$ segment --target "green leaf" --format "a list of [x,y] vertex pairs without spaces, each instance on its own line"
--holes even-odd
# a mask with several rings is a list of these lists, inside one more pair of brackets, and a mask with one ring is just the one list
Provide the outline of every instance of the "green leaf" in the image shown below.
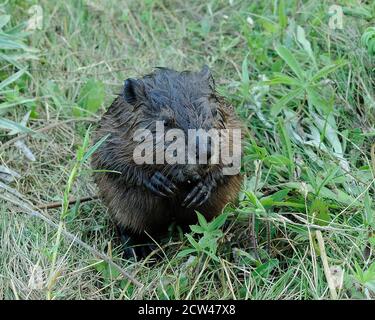
[[199,234],[203,234],[205,230],[205,228],[204,230],[201,226],[195,225],[190,225],[190,229],[195,233]]
[[211,231],[219,229],[225,222],[227,219],[229,215],[228,213],[223,213],[218,216],[212,221],[209,223],[209,227],[208,230]]
[[375,280],[371,280],[367,282],[366,281],[365,285],[368,289],[375,293]]
[[36,101],[36,99],[34,98],[23,98],[25,99],[15,100],[17,101],[6,102],[0,103],[0,110],[10,108],[19,105],[28,104]]
[[1,90],[18,79],[26,72],[26,68],[25,68],[21,70],[20,70],[12,75],[10,76],[6,79],[0,83],[0,90]]
[[276,46],[276,51],[278,54],[288,65],[301,81],[305,79],[303,70],[295,58],[289,50],[289,49],[284,46]]
[[107,134],[107,135],[103,137],[92,146],[89,149],[83,157],[82,160],[82,162],[84,162],[100,147],[110,135],[111,134]]
[[271,271],[279,266],[279,262],[278,259],[271,259],[257,267],[253,272],[255,276],[266,278],[268,277]]
[[264,84],[271,85],[279,84],[283,84],[293,86],[300,86],[301,84],[300,80],[297,79],[286,75],[281,73],[274,73],[274,75],[271,80],[264,81]]
[[343,13],[348,16],[350,16],[368,19],[373,19],[373,15],[370,10],[363,6],[348,7],[346,6],[344,7],[343,8]]
[[282,167],[289,166],[292,164],[288,158],[282,155],[278,154],[274,154],[265,158],[264,160],[267,164]]
[[357,208],[360,204],[357,200],[340,189],[336,189],[335,192],[332,191],[325,187],[323,187],[320,191],[320,196],[343,204],[347,206],[350,205],[357,206]]
[[[335,193],[326,187],[322,187],[319,192],[319,196],[323,198],[338,202],[346,206],[351,205],[355,206],[356,203],[356,199],[349,195],[339,189],[335,189]],[[285,184],[287,187],[301,191],[306,188],[309,193],[313,193],[315,191],[313,188],[310,184],[305,184],[304,186],[299,182],[289,182]],[[357,200],[357,206],[359,205]]]
[[20,132],[33,133],[33,130],[30,129],[20,124],[10,120],[4,118],[0,118],[0,128],[6,129],[7,130],[11,130],[17,133]]
[[308,212],[308,216],[311,223],[322,226],[326,226],[328,225],[330,221],[330,217],[328,207],[325,203],[325,202],[317,198],[313,201],[313,202],[310,207],[310,209]]
[[47,95],[51,97],[55,106],[60,110],[63,110],[66,105],[68,105],[68,103],[63,93],[57,84],[51,80],[48,80],[44,87],[42,89],[45,95]]
[[302,88],[298,88],[289,92],[288,94],[279,99],[277,103],[272,106],[270,111],[272,116],[274,117],[278,115],[281,111],[286,104],[287,106],[287,103],[299,96],[303,90]]
[[290,178],[294,177],[293,176],[294,168],[294,152],[290,138],[285,128],[285,126],[282,118],[280,116],[278,123],[278,129],[280,137],[282,143],[282,147],[284,155],[288,158],[290,162],[289,167]]
[[309,102],[319,110],[320,110],[325,114],[329,113],[330,112],[330,108],[328,104],[327,104],[325,100],[321,99],[320,95],[315,89],[310,86],[306,88],[307,94],[307,95]]
[[1,15],[0,18],[0,29],[2,29],[10,20],[10,15]]
[[[83,162],[88,158],[91,153],[91,151],[88,156],[86,152],[86,155],[85,152],[89,144],[91,129],[91,124],[88,129],[86,131],[82,144],[78,149],[76,155],[77,161],[79,162]],[[94,144],[93,149],[95,146]]]
[[29,47],[18,41],[11,40],[4,37],[4,34],[0,35],[0,48],[4,50],[23,50],[29,52],[37,52],[37,50]]
[[283,201],[288,194],[290,190],[289,188],[280,190],[269,196],[261,198],[260,201],[265,208],[267,208],[271,206],[276,202],[280,202]]
[[197,251],[196,250],[191,248],[187,248],[189,249],[185,249],[181,251],[177,254],[177,257],[180,258],[184,257],[193,253]]
[[265,212],[266,211],[262,204],[256,196],[252,191],[246,191],[245,194],[250,202],[252,203],[254,207],[261,210]]
[[207,221],[203,215],[201,213],[197,212],[196,211],[198,218],[199,224],[205,229],[207,229],[208,225]]
[[284,0],[279,0],[278,7],[278,11],[279,23],[281,30],[284,30],[287,26],[288,20],[287,16],[285,12],[286,12],[285,8],[285,4]]
[[302,27],[298,26],[297,27],[297,41],[301,44],[303,48],[306,52],[315,65],[316,65],[315,58],[312,51],[310,42],[306,39],[305,31]]
[[90,78],[82,88],[81,88],[78,100],[79,107],[92,113],[96,112],[104,102],[105,93],[104,84],[100,81],[95,80]]
[[325,173],[325,177],[316,190],[316,196],[318,196],[320,192],[321,189],[325,186],[332,180],[333,180],[337,173],[339,169],[339,167],[335,166],[326,174]]
[[322,78],[324,78],[329,74],[333,72],[347,64],[347,61],[343,60],[339,60],[334,64],[329,65],[324,67],[321,69],[313,76],[312,81],[313,82],[314,82]]
[[201,35],[204,37],[206,37],[209,33],[211,29],[212,25],[212,23],[209,17],[207,16],[205,16],[201,21]]
[[201,247],[197,241],[195,241],[195,240],[191,235],[187,234],[186,235],[186,236],[191,245],[197,250],[200,251],[201,249]]

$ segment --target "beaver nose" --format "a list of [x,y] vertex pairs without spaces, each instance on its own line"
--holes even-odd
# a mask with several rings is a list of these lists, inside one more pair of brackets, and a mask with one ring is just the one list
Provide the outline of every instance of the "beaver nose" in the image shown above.
[[211,138],[209,137],[200,137],[199,134],[196,138],[196,157],[198,161],[201,160],[205,159],[209,160],[211,157],[211,144],[212,146]]

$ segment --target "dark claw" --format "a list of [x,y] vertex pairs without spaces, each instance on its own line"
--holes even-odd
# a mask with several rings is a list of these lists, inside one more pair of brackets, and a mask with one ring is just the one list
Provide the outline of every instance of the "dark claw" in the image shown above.
[[208,192],[204,186],[199,192],[187,206],[187,208],[194,207],[198,207],[205,202],[206,198],[208,199]]
[[202,183],[199,183],[198,185],[194,187],[192,191],[188,194],[184,201],[183,200],[182,206],[185,206],[196,194],[199,190],[200,186],[201,188]]
[[148,180],[145,184],[147,188],[154,193],[159,196],[165,197],[169,195],[173,195],[177,188],[171,181],[162,174],[159,172],[155,172],[149,181]]
[[152,183],[148,182],[145,183],[147,184],[145,184],[147,188],[155,194],[162,197],[166,197],[167,195],[163,193],[157,189],[156,189]]
[[204,198],[196,205],[198,207],[205,203],[208,199],[210,195],[210,191],[209,191],[204,194]]
[[194,207],[198,207],[205,203],[208,199],[211,193],[212,186],[204,185],[201,181],[188,195],[183,202],[182,205],[188,207],[186,208]]

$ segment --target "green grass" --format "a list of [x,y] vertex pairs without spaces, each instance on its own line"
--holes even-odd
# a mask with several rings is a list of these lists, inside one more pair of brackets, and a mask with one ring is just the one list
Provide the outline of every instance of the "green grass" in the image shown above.
[[[337,294],[339,299],[374,298],[375,294],[375,183],[375,57],[373,49],[375,20],[375,6],[354,0],[339,1],[344,10],[343,30],[329,29],[329,4],[324,2],[288,0],[280,1],[142,1],[38,1],[18,0],[0,6],[0,15],[12,15],[0,34],[0,164],[20,174],[10,182],[0,181],[0,299],[332,299]],[[201,218],[188,236],[178,232],[160,243],[165,259],[154,264],[123,260],[105,208],[98,200],[67,206],[69,198],[82,198],[97,194],[87,159],[91,151],[88,141],[92,128],[120,90],[124,79],[148,73],[156,66],[197,70],[205,63],[211,67],[219,90],[234,106],[249,130],[244,149],[243,169],[246,179],[237,204],[228,204],[224,215],[210,223]],[[23,34],[28,9],[36,3],[43,8],[43,28]],[[20,136],[32,152],[36,161],[29,161],[11,139]],[[343,272],[343,281],[329,290],[328,279],[337,280]],[[144,286],[139,287],[123,276],[125,270]],[[19,44],[18,49],[5,49],[9,39]],[[61,201],[61,207],[44,209],[43,205]],[[337,271],[325,274],[323,262]]]

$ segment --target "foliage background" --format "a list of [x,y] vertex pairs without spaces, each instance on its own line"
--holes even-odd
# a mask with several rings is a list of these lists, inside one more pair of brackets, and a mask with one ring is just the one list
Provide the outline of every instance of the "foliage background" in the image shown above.
[[[0,5],[0,282],[0,299],[11,299],[286,299],[373,298],[375,293],[374,235],[375,125],[374,71],[375,35],[375,4],[371,1],[347,0],[334,2],[306,0],[242,1],[238,0],[184,1],[147,0],[143,1],[56,1],[10,0]],[[213,71],[219,91],[233,104],[250,131],[246,141],[242,170],[247,178],[237,204],[229,204],[222,216],[208,224],[202,217],[187,237],[178,231],[160,243],[165,259],[155,263],[127,261],[122,258],[114,231],[102,205],[97,200],[69,206],[67,201],[95,195],[89,164],[91,127],[120,91],[124,79],[150,72],[154,66],[197,70],[207,63]],[[331,4],[343,9],[343,29],[329,28]],[[132,274],[143,286],[138,286],[123,276],[124,271]],[[45,204],[62,203],[59,207],[45,209]],[[94,252],[103,252],[106,256],[97,257]]]

